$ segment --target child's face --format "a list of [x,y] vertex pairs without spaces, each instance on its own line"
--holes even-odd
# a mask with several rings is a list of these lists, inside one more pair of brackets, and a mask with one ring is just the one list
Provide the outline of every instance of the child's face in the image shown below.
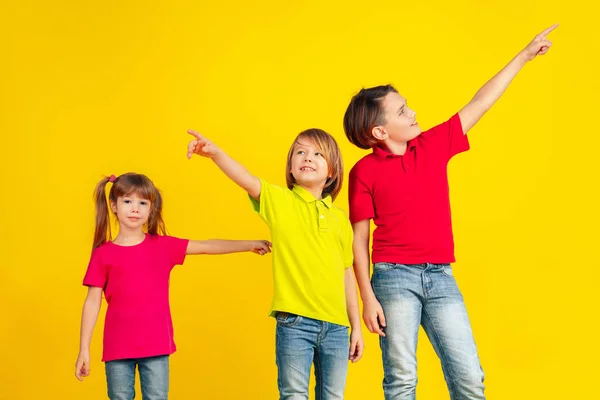
[[318,187],[323,188],[327,180],[329,173],[329,167],[324,155],[320,149],[311,140],[301,137],[295,142],[291,158],[291,172],[297,184],[304,187]]
[[387,139],[400,143],[404,143],[416,137],[422,132],[416,120],[416,112],[411,109],[407,106],[406,99],[396,92],[391,92],[386,95],[382,101],[382,106],[384,110],[386,123],[381,126],[387,135]]
[[117,198],[117,203],[111,202],[111,209],[116,215],[121,227],[125,227],[130,230],[141,230],[148,220],[151,208],[151,202],[138,196],[135,192],[131,194]]

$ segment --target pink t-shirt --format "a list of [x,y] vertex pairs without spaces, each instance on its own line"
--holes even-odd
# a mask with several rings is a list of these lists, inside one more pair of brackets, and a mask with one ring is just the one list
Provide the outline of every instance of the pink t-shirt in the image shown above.
[[108,306],[105,319],[102,361],[147,357],[173,354],[176,349],[173,337],[173,328],[169,303],[169,277],[173,266],[184,263],[188,240],[166,236],[146,234],[145,238],[140,244],[132,246],[120,246],[110,242],[105,243],[93,251],[83,283],[87,286],[102,287]]

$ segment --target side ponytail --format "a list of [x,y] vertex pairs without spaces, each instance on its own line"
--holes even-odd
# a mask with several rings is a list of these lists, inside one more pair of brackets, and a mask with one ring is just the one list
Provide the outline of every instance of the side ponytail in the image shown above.
[[109,212],[110,213],[105,191],[106,186],[109,181],[108,177],[101,180],[96,186],[94,193],[94,198],[96,209],[96,219],[93,249],[94,249],[111,239],[111,233]]

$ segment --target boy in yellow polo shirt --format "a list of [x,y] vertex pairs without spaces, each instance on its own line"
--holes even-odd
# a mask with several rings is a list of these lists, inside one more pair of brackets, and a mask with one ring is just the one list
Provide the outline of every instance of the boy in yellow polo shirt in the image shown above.
[[[316,384],[316,398],[323,400],[343,399],[348,361],[356,362],[361,358],[364,345],[361,331],[356,289],[353,275],[352,228],[345,213],[332,204],[341,189],[343,177],[343,166],[340,151],[334,138],[320,129],[310,129],[299,133],[288,152],[286,174],[287,188],[276,186],[254,176],[213,143],[195,131],[187,131],[196,138],[188,145],[188,158],[195,154],[211,158],[228,177],[248,192],[253,206],[270,228],[273,246],[274,295],[270,315],[277,319],[276,338],[276,358],[278,369],[278,387],[281,399],[308,399],[309,372],[314,361]],[[353,329],[348,342],[348,325]]]

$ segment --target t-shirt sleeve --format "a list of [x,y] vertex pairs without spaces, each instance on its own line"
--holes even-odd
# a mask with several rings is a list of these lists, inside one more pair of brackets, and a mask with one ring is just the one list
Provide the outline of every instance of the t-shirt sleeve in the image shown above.
[[188,239],[183,239],[170,236],[162,236],[161,239],[163,242],[169,257],[169,262],[174,266],[183,264],[185,259],[186,255],[187,248],[189,241]]
[[366,219],[370,219],[374,217],[375,213],[372,192],[370,185],[368,183],[368,178],[359,164],[357,164],[352,169],[349,175],[349,189],[348,196],[349,200],[350,222],[355,223]]
[[455,155],[468,150],[470,147],[467,135],[464,133],[461,121],[458,113],[456,113],[447,121],[423,133],[424,138],[432,138],[435,145],[440,149],[441,153],[445,155],[446,159],[449,160]]
[[93,250],[87,269],[86,273],[83,280],[83,285],[86,286],[105,288],[107,281],[107,271],[106,264],[102,260],[100,247]]
[[260,215],[260,216],[267,224],[269,227],[276,220],[276,209],[279,203],[281,204],[289,199],[289,190],[283,188],[269,183],[262,179],[260,179],[261,185],[261,189],[260,196],[258,201],[249,196],[253,210]]

